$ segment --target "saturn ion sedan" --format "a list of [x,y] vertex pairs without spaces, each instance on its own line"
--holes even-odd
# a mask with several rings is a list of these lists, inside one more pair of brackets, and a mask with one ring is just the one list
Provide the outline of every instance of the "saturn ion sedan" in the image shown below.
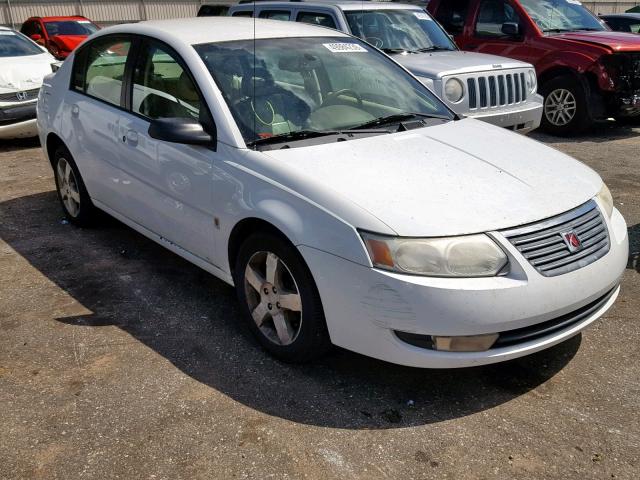
[[236,18],[197,18],[122,25],[101,30],[73,52],[56,73],[47,77],[38,102],[38,123],[42,144],[53,168],[60,202],[70,222],[83,226],[93,222],[98,208],[235,287],[244,320],[266,350],[285,361],[308,361],[326,352],[333,345],[399,364],[422,367],[461,367],[507,360],[547,348],[577,334],[608,310],[616,299],[628,255],[627,228],[600,176],[583,164],[533,140],[477,120],[459,118],[409,72],[369,44],[347,34],[306,24]]

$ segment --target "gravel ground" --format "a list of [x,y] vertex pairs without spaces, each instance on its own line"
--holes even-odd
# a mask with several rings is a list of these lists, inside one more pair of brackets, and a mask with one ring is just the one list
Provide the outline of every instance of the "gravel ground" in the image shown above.
[[82,230],[65,223],[56,200],[51,170],[33,141],[0,145],[0,478],[92,479],[297,478],[328,479],[334,478],[569,479],[639,478],[640,466],[640,357],[639,353],[640,269],[633,260],[640,248],[640,131],[604,123],[595,134],[565,142],[538,134],[532,135],[586,162],[604,177],[628,223],[632,242],[632,258],[624,276],[622,293],[614,307],[586,332],[550,350],[501,365],[449,371],[433,371],[399,367],[340,350],[318,363],[304,366],[283,365],[261,352],[238,322],[238,312],[233,289],[113,220],[107,218],[99,229]]

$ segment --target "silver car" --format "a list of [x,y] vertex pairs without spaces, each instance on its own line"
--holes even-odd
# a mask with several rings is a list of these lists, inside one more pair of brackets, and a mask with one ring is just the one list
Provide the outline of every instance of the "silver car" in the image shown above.
[[531,64],[503,57],[472,52],[461,52],[447,33],[430,15],[418,6],[393,3],[380,3],[353,1],[337,2],[309,2],[304,0],[295,2],[269,1],[234,5],[227,14],[233,16],[252,16],[255,9],[256,17],[269,19],[302,22],[328,27],[358,36],[388,54],[415,75],[456,113],[475,118],[526,134],[540,125],[543,106],[543,97],[537,94],[537,81],[534,68]]

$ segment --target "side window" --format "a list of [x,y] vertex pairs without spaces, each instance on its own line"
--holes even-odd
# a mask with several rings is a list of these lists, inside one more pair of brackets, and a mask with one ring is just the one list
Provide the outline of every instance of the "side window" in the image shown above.
[[232,16],[235,17],[252,17],[252,11],[248,10],[250,11],[237,11],[232,13]]
[[290,20],[290,12],[281,10],[262,10],[259,15],[260,18],[271,19],[275,20],[288,21]]
[[29,37],[35,33],[34,28],[34,22],[30,21],[29,22],[25,22],[21,28],[20,32]]
[[71,87],[75,90],[115,105],[121,105],[121,96],[125,65],[131,44],[130,40],[116,37],[104,37],[97,40],[82,48],[76,56],[74,62]]
[[333,18],[330,14],[314,12],[299,12],[296,19],[297,22],[305,23],[327,27],[334,29],[338,29]]
[[476,35],[486,37],[501,37],[505,36],[502,32],[502,28],[503,24],[508,22],[513,23],[520,24],[520,20],[513,8],[506,0],[482,0],[479,11],[475,31]]
[[201,104],[199,93],[191,78],[172,54],[163,47],[154,43],[148,43],[139,57],[133,75],[132,110],[136,113],[152,119],[163,118],[182,118],[199,119]]
[[447,32],[453,35],[462,33],[463,31],[468,11],[470,0],[443,0],[440,4],[436,14],[436,18],[440,24],[444,27]]

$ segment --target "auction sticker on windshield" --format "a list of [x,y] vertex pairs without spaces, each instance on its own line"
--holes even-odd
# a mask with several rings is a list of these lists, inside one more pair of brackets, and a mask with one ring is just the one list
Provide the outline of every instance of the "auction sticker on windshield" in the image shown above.
[[326,43],[322,45],[333,53],[341,53],[362,52],[368,52],[365,48],[358,44],[352,43]]
[[427,13],[423,12],[414,12],[414,16],[419,19],[421,20],[425,20],[430,21],[432,20],[430,16]]

